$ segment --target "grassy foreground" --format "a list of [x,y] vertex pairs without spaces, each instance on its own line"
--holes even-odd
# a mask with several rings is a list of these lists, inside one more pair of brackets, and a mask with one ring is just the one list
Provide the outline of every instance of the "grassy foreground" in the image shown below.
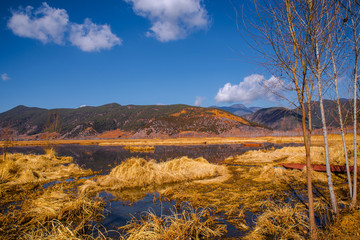
[[[5,159],[1,159],[0,164],[0,233],[1,239],[68,239],[75,239],[74,237],[78,235],[88,236],[86,234],[91,227],[91,222],[101,218],[104,207],[104,202],[100,199],[98,199],[73,191],[73,189],[80,177],[95,174],[90,170],[84,170],[72,163],[72,157],[56,157],[52,150],[48,150],[46,155],[37,155],[7,154]],[[59,181],[70,178],[75,180],[64,183]],[[49,187],[44,188],[44,184],[49,184]]]
[[[1,179],[0,186],[0,235],[7,239],[109,239],[106,229],[96,227],[95,223],[101,219],[104,212],[104,200],[95,196],[102,191],[108,191],[118,198],[134,201],[138,200],[150,192],[158,192],[161,196],[153,201],[163,201],[174,200],[179,203],[190,203],[179,208],[174,208],[170,215],[157,216],[149,210],[141,219],[134,219],[121,229],[116,239],[181,239],[226,239],[224,235],[226,231],[224,223],[231,223],[238,231],[236,239],[308,239],[308,227],[305,170],[289,170],[278,167],[282,163],[293,162],[304,163],[304,153],[301,147],[288,147],[288,148],[252,151],[240,156],[232,156],[225,161],[229,166],[209,164],[204,158],[192,159],[184,157],[164,162],[149,161],[139,158],[131,158],[117,166],[107,175],[94,177],[90,179],[76,179],[70,182],[62,181],[44,189],[43,183],[78,176],[88,176],[94,173],[71,164],[71,158],[58,158],[51,152],[45,155],[8,154],[6,159],[0,162]],[[325,173],[312,172],[314,181],[315,209],[320,228],[319,239],[360,239],[360,209],[349,212],[346,208],[349,201],[345,174],[332,175],[339,204],[343,207],[339,218],[335,221],[330,210]],[[332,164],[343,164],[340,144],[336,144],[338,138],[333,138],[331,144]],[[323,148],[314,146],[312,150],[313,163],[323,163]],[[155,144],[143,144],[147,146]]]
[[[94,197],[94,193],[106,190],[116,191],[120,193],[125,189],[129,189],[143,187],[140,191],[146,193],[149,189],[143,189],[150,186],[213,178],[220,179],[214,181],[222,181],[230,176],[225,166],[214,165],[201,158],[195,159],[181,158],[159,163],[137,158],[129,159],[113,169],[108,175],[95,177],[96,181],[79,178],[95,174],[90,170],[84,170],[71,163],[73,158],[65,157],[56,157],[53,150],[44,155],[7,154],[6,159],[0,161],[1,172],[0,193],[0,239],[110,239],[106,229],[96,227],[96,222],[100,221],[103,216],[105,203],[103,199]],[[135,219],[121,229],[124,233],[118,235],[118,239],[170,239],[181,234],[179,239],[205,239],[223,235],[226,230],[225,226],[217,224],[217,219],[209,208],[193,208],[190,204],[180,209],[174,208],[172,214],[165,216],[156,216],[150,212],[146,214],[146,218]],[[73,177],[78,177],[71,181],[61,181]],[[44,183],[52,183],[45,187]]]

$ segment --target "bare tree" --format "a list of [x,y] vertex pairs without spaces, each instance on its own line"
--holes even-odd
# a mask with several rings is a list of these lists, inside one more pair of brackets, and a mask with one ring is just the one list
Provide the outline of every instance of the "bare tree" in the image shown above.
[[338,213],[338,208],[332,178],[330,164],[329,148],[328,139],[328,135],[323,98],[323,85],[326,79],[324,79],[323,75],[329,63],[329,59],[327,55],[326,47],[328,46],[329,35],[333,30],[334,22],[337,16],[337,12],[331,9],[336,6],[332,1],[321,0],[315,1],[309,0],[308,5],[310,13],[313,16],[310,21],[311,29],[311,45],[313,49],[313,61],[309,61],[309,67],[314,73],[316,77],[317,83],[321,116],[324,141],[324,145],[326,168],[327,179],[332,209],[336,216]]
[[359,81],[358,80],[358,69],[360,49],[360,0],[338,0],[347,13],[347,15],[344,20],[347,24],[350,30],[349,37],[351,45],[351,54],[353,58],[353,112],[353,128],[354,160],[353,184],[352,197],[350,207],[353,208],[356,206],[357,202],[357,110],[357,94]]
[[341,3],[335,0],[332,13],[333,15],[332,27],[327,28],[327,33],[329,38],[327,43],[327,49],[330,55],[332,68],[331,74],[335,88],[336,100],[336,105],[338,113],[339,122],[342,139],[344,155],[346,166],[347,177],[349,189],[349,195],[352,199],[352,183],[349,165],[349,160],[345,138],[344,126],[343,117],[340,100],[338,82],[339,76],[339,70],[343,69],[345,65],[344,63],[347,58],[346,43],[347,42],[346,37],[345,25],[347,21],[347,13],[341,7]]
[[352,2],[352,4],[350,0],[349,7],[353,13],[354,12],[351,16],[350,24],[353,35],[353,43],[354,65],[353,87],[354,93],[353,97],[354,102],[353,106],[354,110],[353,124],[354,132],[354,162],[353,183],[353,192],[351,204],[351,207],[355,207],[357,203],[357,96],[358,74],[358,69],[360,49],[359,42],[360,37],[359,24],[360,15],[359,12],[359,2],[357,1]]
[[252,36],[252,47],[268,59],[267,66],[278,79],[284,89],[289,90],[296,94],[296,100],[293,104],[299,107],[302,114],[302,133],[306,155],[307,183],[310,234],[312,239],[316,239],[316,231],[311,174],[311,160],[310,156],[311,134],[311,104],[313,96],[314,84],[315,77],[314,72],[308,70],[308,65],[312,58],[312,49],[309,43],[311,40],[311,23],[314,18],[313,12],[309,11],[309,1],[286,0],[278,1],[265,0],[261,2],[254,0],[254,4],[257,12],[257,21],[251,24],[257,31],[259,35],[254,37],[253,31],[249,31]]

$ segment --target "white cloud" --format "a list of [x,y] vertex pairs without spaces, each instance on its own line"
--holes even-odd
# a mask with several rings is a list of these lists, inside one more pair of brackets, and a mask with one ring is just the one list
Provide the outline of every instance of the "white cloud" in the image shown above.
[[215,98],[216,102],[226,102],[230,103],[235,102],[241,102],[245,104],[249,104],[256,100],[262,99],[270,101],[275,101],[277,96],[273,93],[281,89],[282,82],[277,78],[273,76],[268,80],[262,75],[257,74],[253,74],[244,78],[243,82],[241,82],[237,85],[231,85],[231,83],[226,83],[223,88],[220,88]]
[[110,27],[107,25],[99,25],[95,24],[89,19],[85,19],[84,24],[72,24],[71,27],[69,39],[72,44],[80,48],[81,50],[89,52],[94,51],[98,51],[102,49],[110,49],[116,45],[121,45],[122,40],[112,33]]
[[73,23],[69,21],[69,17],[65,9],[59,9],[50,7],[45,1],[36,11],[32,6],[29,6],[24,9],[21,8],[17,11],[13,11],[12,15],[7,24],[8,28],[12,30],[15,35],[39,40],[44,44],[53,42],[60,45],[70,43],[84,51],[98,51],[104,49],[109,49],[116,45],[121,45],[121,39],[112,33],[108,25],[99,25],[92,23],[90,19],[85,19],[84,24]]
[[11,79],[8,75],[7,73],[2,73],[1,75],[1,79],[4,81],[6,81]]
[[167,42],[172,40],[176,40],[184,38],[193,31],[199,29],[206,29],[210,23],[209,17],[206,10],[201,2],[203,0],[124,0],[127,2],[133,4],[133,9],[136,14],[149,19],[152,24],[152,28],[145,34],[150,37],[154,37],[162,42]]
[[201,106],[203,102],[203,101],[207,98],[203,97],[196,96],[196,99],[194,103],[195,106]]
[[87,107],[87,105],[81,105],[79,108]]
[[69,17],[65,9],[58,9],[50,7],[47,3],[43,3],[35,12],[33,7],[29,6],[22,10],[17,11],[12,13],[13,15],[8,22],[8,27],[12,30],[14,34],[23,37],[33,38],[39,40],[44,43],[54,42],[61,45],[64,41],[64,35],[66,31],[69,21]]

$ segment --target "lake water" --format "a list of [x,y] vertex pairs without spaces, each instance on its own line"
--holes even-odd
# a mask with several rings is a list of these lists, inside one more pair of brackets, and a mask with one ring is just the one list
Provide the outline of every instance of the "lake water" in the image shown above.
[[[87,169],[89,168],[94,171],[101,171],[105,174],[112,168],[128,158],[135,157],[140,157],[146,159],[153,159],[157,161],[165,161],[183,156],[187,156],[191,158],[203,157],[212,163],[222,163],[227,158],[231,156],[240,155],[247,151],[261,148],[265,149],[273,147],[277,148],[281,145],[266,143],[261,147],[246,147],[242,144],[220,145],[205,145],[177,146],[155,146],[155,150],[152,152],[132,152],[123,148],[123,146],[109,146],[87,145],[77,145],[73,144],[65,145],[58,145],[54,147],[57,155],[60,156],[72,156],[75,163]],[[27,154],[44,154],[44,150],[43,147],[34,146],[10,147],[8,152],[19,152]]]

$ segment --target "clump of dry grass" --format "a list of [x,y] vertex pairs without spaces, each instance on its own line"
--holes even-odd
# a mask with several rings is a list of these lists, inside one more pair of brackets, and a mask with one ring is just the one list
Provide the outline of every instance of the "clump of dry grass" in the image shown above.
[[64,224],[58,227],[68,233],[64,227],[65,225],[70,227],[72,233],[80,234],[84,234],[89,227],[91,227],[89,223],[101,218],[104,207],[104,202],[100,199],[94,199],[82,194],[79,195],[63,189],[61,185],[56,185],[42,191],[38,190],[33,193],[28,193],[26,197],[16,208],[12,208],[7,211],[0,213],[0,235],[5,236],[10,239],[15,238],[28,233],[34,234],[31,230],[40,228],[42,232],[37,232],[34,236],[38,234],[43,234],[53,227],[53,221],[58,221]]
[[274,205],[258,217],[256,221],[256,225],[252,232],[244,239],[306,239],[308,230],[307,227],[307,217],[304,209],[297,206],[293,207],[289,206],[278,206]]
[[287,170],[283,168],[270,166],[265,166],[261,167],[254,167],[250,168],[248,174],[243,174],[254,181],[261,182],[265,181],[280,182],[282,181],[285,182],[289,181],[289,178],[292,174]]
[[157,163],[153,160],[148,161],[142,158],[132,158],[128,159],[116,167],[112,169],[108,175],[99,177],[97,182],[92,181],[88,181],[79,189],[82,191],[97,191],[104,188],[114,190],[120,190],[126,188],[142,187],[187,181],[211,178],[228,174],[227,167],[218,165],[211,164],[204,158],[191,159],[187,157],[183,157],[163,162]]
[[39,227],[41,228],[33,229],[25,234],[21,239],[28,240],[55,240],[53,239],[60,240],[103,240],[110,239],[103,235],[101,231],[95,231],[96,237],[93,237],[94,234],[89,235],[85,234],[80,234],[75,230],[71,224],[66,225],[58,220],[52,220],[46,224]]
[[[294,182],[306,184],[306,178],[307,170],[305,166],[301,171],[298,170],[286,169],[282,167],[275,167],[271,165],[266,165],[262,167],[251,167],[248,172],[243,172],[242,175],[243,177],[251,180],[257,182],[271,182],[275,184],[282,183],[287,183]],[[326,184],[327,180],[326,173],[324,172],[319,172],[311,170],[312,181],[315,183],[319,183]],[[334,178],[337,179],[337,177]]]
[[323,239],[335,240],[338,239],[360,239],[360,211],[358,208],[357,210],[351,211],[344,214],[335,222],[328,226],[322,234]]
[[57,179],[79,176],[92,175],[92,170],[84,170],[74,164],[69,164],[73,161],[72,157],[56,157],[53,150],[49,150],[45,155],[26,155],[17,153],[15,154],[8,154],[5,161],[0,162],[0,184],[19,184],[50,181]]
[[151,152],[155,150],[155,147],[153,146],[132,146],[128,145],[130,146],[124,146],[125,151],[126,150],[129,150],[131,152]]
[[27,223],[44,222],[54,219],[57,219],[61,221],[77,222],[87,220],[94,218],[94,214],[97,214],[96,218],[100,216],[100,213],[103,209],[103,202],[98,199],[95,200],[90,198],[83,194],[77,195],[65,192],[61,189],[52,189],[50,190],[45,190],[43,194],[37,198],[29,200],[25,200],[22,206],[22,212],[25,216],[25,219],[32,219]]
[[[266,150],[255,150],[249,151],[242,155],[229,158],[225,161],[231,163],[254,164],[261,164],[268,163],[266,164],[290,163],[300,163],[305,164],[306,160],[305,151],[304,147],[300,146],[301,147],[286,147],[278,149],[272,151]],[[330,146],[330,163],[333,165],[345,165],[345,160],[343,150],[342,144],[340,144]],[[311,158],[312,164],[325,164],[324,148],[319,146],[312,146],[311,149]]]
[[171,240],[176,239],[180,240],[195,239],[210,239],[222,236],[226,231],[226,226],[218,223],[212,212],[209,208],[194,209],[192,206],[186,205],[181,208],[179,212],[175,210],[169,215],[163,215],[159,217],[154,213],[150,211],[145,214],[142,218],[138,220],[133,217],[132,221],[122,228],[128,232],[124,238],[125,240],[147,240],[151,239],[162,240]]

